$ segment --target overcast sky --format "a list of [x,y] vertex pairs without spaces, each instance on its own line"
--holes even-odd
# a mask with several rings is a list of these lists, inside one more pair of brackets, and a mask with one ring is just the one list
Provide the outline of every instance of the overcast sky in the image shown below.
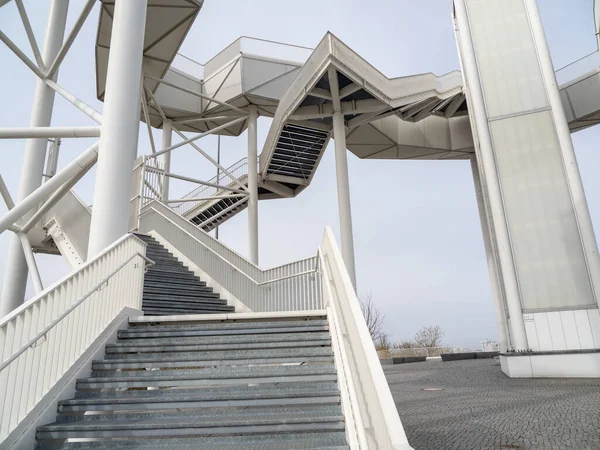
[[[469,161],[388,161],[360,160],[349,152],[349,163],[359,296],[371,292],[376,305],[386,315],[386,328],[394,340],[410,339],[421,326],[440,325],[446,330],[446,344],[477,345],[482,339],[498,337]],[[243,35],[314,47],[329,30],[389,77],[431,72],[439,75],[460,68],[452,28],[450,0],[306,0],[299,2],[276,0],[207,0],[180,52],[203,63],[237,38]],[[310,187],[295,198],[259,202],[260,250],[261,267],[267,268],[315,254],[327,224],[339,235],[333,148],[330,144]],[[556,69],[596,50],[591,0],[538,0]],[[4,46],[0,44],[0,127],[28,126],[36,77]],[[94,50],[99,7],[95,8],[61,68],[58,82],[100,111],[103,105],[95,99],[95,73]],[[591,129],[572,135],[594,223],[600,225],[599,131]],[[15,198],[25,143],[17,140],[0,141],[2,156],[0,171]],[[172,171],[204,179],[214,175],[214,167],[192,149],[182,148],[173,153]],[[247,252],[247,217],[244,211],[220,228],[223,242],[246,256]],[[0,8],[0,29],[31,55],[14,2]],[[57,96],[53,125],[94,125],[87,117]],[[43,42],[48,1],[24,0],[39,42]],[[69,271],[60,257],[37,255],[46,286]],[[245,134],[238,138],[222,139],[222,161],[227,167],[245,155]],[[93,143],[92,139],[63,140],[60,168]],[[93,203],[94,170],[75,187],[78,194],[88,203]],[[4,278],[9,232],[0,235],[0,273]],[[68,30],[80,11],[84,0],[71,0]],[[141,124],[139,153],[150,153],[145,126]],[[259,149],[267,135],[270,119],[259,120]],[[216,137],[199,141],[203,148],[216,155]],[[174,184],[175,194],[182,194],[194,187],[188,184]],[[0,201],[0,215],[7,209]],[[155,130],[155,138],[160,140],[160,130]]]

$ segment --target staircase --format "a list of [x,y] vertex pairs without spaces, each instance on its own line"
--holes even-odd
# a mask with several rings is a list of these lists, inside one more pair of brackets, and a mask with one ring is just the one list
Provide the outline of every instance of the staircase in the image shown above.
[[216,293],[196,276],[166,249],[152,237],[141,234],[136,235],[147,243],[146,256],[155,262],[154,266],[149,269],[145,275],[142,308],[146,316],[157,316],[195,314],[209,314],[233,312],[235,307],[231,306]]
[[[177,323],[165,318],[141,317],[130,319],[129,329],[119,331],[117,343],[107,345],[104,359],[93,362],[91,376],[78,380],[75,398],[59,402],[57,422],[37,428],[36,450],[67,449],[198,449],[348,449],[327,320],[324,315],[296,318],[213,321],[208,318],[177,318]],[[93,442],[66,442],[83,439]]]

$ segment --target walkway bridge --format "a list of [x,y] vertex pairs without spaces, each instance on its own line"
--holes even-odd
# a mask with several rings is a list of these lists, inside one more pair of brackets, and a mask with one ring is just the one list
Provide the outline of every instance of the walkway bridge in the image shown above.
[[[57,84],[53,75],[96,1],[89,1],[64,44],[48,51],[46,64],[34,64],[4,36],[0,37],[40,79],[40,91],[58,93],[103,127],[49,128],[50,118],[28,131],[2,130],[2,137],[26,136],[34,146],[50,137],[103,137],[100,159],[97,143],[14,203],[1,178],[0,191],[10,210],[0,221],[0,230],[16,233],[16,265],[31,271],[37,295],[0,319],[0,383],[9,389],[0,389],[0,444],[9,448],[68,449],[135,448],[255,448],[410,449],[356,296],[346,150],[364,159],[471,159],[501,334],[511,325],[511,348],[543,350],[537,329],[526,325],[510,251],[505,211],[500,208],[495,161],[475,161],[475,135],[488,139],[477,144],[493,157],[488,114],[481,117],[484,107],[470,40],[458,40],[466,76],[457,71],[438,77],[430,73],[389,79],[329,32],[314,50],[242,37],[203,65],[176,54],[203,3],[197,0],[102,1],[96,47],[96,96],[105,102],[102,115]],[[314,256],[267,270],[258,267],[258,199],[293,198],[310,184],[331,137],[335,145],[342,242],[341,252],[328,228]],[[599,71],[595,69],[566,82],[560,92],[571,132],[595,124],[600,114],[582,92],[597,87]],[[248,157],[226,169],[193,142],[209,134],[237,136],[248,130]],[[246,259],[206,233],[248,207],[250,258]],[[170,152],[189,144],[220,170],[216,178],[206,181],[170,172]],[[44,290],[32,251],[63,254],[74,271]],[[500,2],[494,6],[510,10],[537,45],[518,49],[531,52],[544,44],[528,27],[536,25],[535,3]],[[83,203],[71,188],[98,162],[95,206]],[[148,127],[152,153],[133,160],[121,147],[136,141],[139,119]],[[595,339],[591,325],[598,310],[585,305],[584,314],[573,315],[573,326]],[[169,181],[175,178],[200,185],[182,198],[169,197]],[[456,0],[457,30],[472,39],[464,0]],[[259,158],[256,128],[258,115],[273,118]],[[583,242],[578,224],[589,224],[583,211],[564,227]],[[545,153],[542,160],[561,173],[563,152]],[[67,10],[51,9],[51,30],[63,28]],[[577,269],[591,263],[583,251],[594,253],[594,247],[582,245],[581,255],[571,256]],[[572,172],[560,199],[566,206],[577,187]],[[12,300],[23,277],[13,276],[6,289]],[[35,53],[35,41],[21,3],[19,11]],[[162,147],[153,141],[152,127],[163,129]],[[556,107],[540,95],[545,117]],[[508,118],[538,113],[523,106]],[[517,190],[510,204],[523,212]],[[552,71],[544,77],[547,90],[555,78]],[[530,230],[515,216],[517,231]],[[561,314],[553,330],[565,330]],[[547,66],[537,53],[527,59]],[[463,79],[474,87],[467,99]],[[555,224],[547,216],[528,218]],[[467,0],[487,20],[476,1]],[[529,262],[530,254],[519,254],[520,261]],[[173,131],[183,140],[173,145]],[[488,172],[480,177],[478,164]]]

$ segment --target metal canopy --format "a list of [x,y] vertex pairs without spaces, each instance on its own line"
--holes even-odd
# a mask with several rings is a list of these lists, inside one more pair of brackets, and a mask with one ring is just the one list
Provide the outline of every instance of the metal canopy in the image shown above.
[[[144,45],[144,54],[143,67],[144,75],[156,78],[162,78],[170,65],[202,6],[204,0],[148,0],[148,4]],[[102,0],[102,5],[100,14],[96,46],[96,70],[97,98],[103,101],[106,81],[108,58],[111,42],[112,22],[115,0]],[[145,84],[153,93],[156,89],[158,82],[149,78]]]

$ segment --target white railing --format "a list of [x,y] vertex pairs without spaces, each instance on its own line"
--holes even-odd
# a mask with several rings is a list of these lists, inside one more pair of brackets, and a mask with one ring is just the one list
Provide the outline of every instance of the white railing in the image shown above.
[[[231,192],[226,192],[213,186],[204,185],[200,185],[182,197],[184,199],[204,198],[214,196],[217,194],[222,194],[226,195]],[[202,205],[207,204],[211,200],[199,200],[197,201],[190,201],[177,203],[173,203],[169,205],[178,215],[183,215],[189,211],[194,210],[202,210]],[[248,162],[247,158],[243,158],[231,166],[226,169],[230,174],[240,181],[248,172]],[[209,183],[224,186],[233,187],[237,187],[236,183],[224,172],[220,171],[218,175],[208,180]]]
[[347,427],[347,432],[351,448],[384,450],[389,449],[411,450],[368,329],[360,308],[359,302],[330,228],[328,227],[319,253],[324,305],[327,309],[331,328],[333,346],[336,358],[340,388]]
[[133,235],[126,235],[93,259],[0,320],[0,444],[38,403],[125,307],[141,309],[145,265],[152,262],[145,257],[146,244]]
[[592,71],[600,68],[600,51],[597,50],[559,69],[555,73],[558,85],[560,86],[570,82]]
[[262,270],[243,257],[161,204],[153,201],[142,213],[140,219],[140,232],[155,231],[183,255],[252,311],[259,312],[313,310],[323,308],[321,293],[321,282],[317,270],[317,256],[267,270]]

